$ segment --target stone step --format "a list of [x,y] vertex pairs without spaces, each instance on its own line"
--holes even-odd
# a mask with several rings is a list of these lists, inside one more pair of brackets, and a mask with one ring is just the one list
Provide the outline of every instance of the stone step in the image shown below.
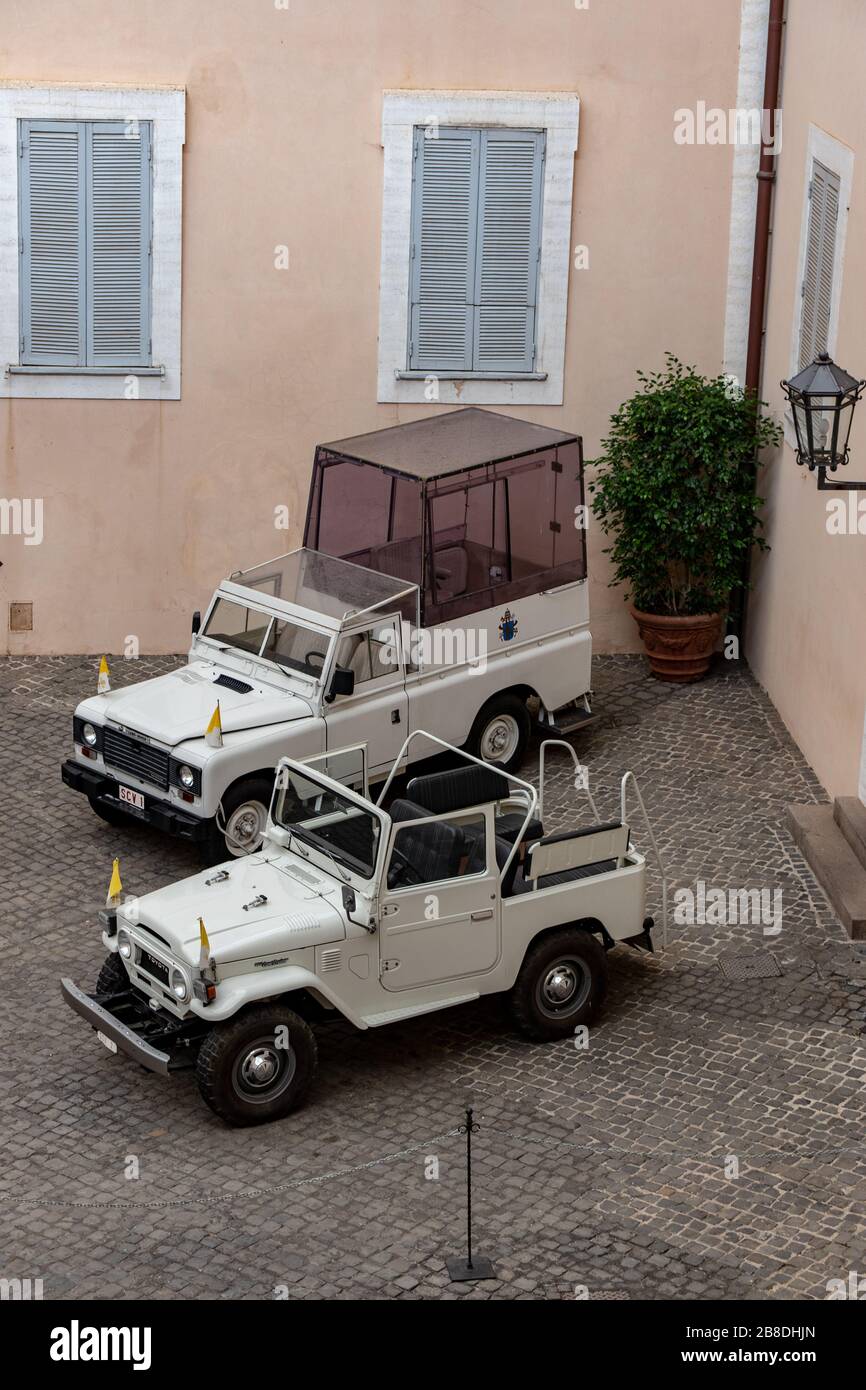
[[866,868],[866,806],[856,797],[842,797],[835,800],[834,807],[834,819],[862,865]]
[[834,808],[828,804],[788,805],[788,824],[795,840],[831,902],[847,932],[854,939],[866,939],[866,869],[857,856],[834,818]]

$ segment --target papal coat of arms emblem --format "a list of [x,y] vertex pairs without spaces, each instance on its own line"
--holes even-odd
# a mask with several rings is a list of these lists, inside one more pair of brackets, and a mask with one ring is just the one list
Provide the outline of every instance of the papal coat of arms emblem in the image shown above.
[[500,639],[504,642],[510,641],[516,636],[518,625],[518,619],[516,615],[512,614],[507,608],[499,623],[498,628],[500,635]]

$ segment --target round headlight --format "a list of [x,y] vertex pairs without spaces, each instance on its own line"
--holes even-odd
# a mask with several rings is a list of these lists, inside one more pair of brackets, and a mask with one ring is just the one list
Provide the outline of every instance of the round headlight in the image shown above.
[[185,1002],[189,996],[189,984],[183,972],[176,968],[172,970],[171,979],[171,985],[172,991],[176,998],[181,1002]]
[[188,789],[193,789],[195,782],[195,776],[192,768],[186,765],[181,765],[178,770],[178,779],[182,786]]
[[82,735],[85,742],[91,747],[95,746],[98,740],[97,732],[94,726],[90,723],[85,723],[82,728]]
[[128,932],[124,929],[120,928],[117,933],[118,950],[120,955],[125,959],[129,959],[132,954],[132,940]]

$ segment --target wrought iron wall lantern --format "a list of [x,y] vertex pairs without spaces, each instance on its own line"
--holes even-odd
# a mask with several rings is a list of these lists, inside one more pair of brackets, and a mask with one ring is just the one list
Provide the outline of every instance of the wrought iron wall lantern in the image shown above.
[[849,462],[849,441],[854,408],[866,385],[866,381],[856,379],[835,364],[827,353],[821,353],[818,358],[789,381],[782,381],[781,386],[791,405],[797,441],[797,463],[818,472],[818,490],[866,490],[866,482],[828,480],[826,476]]

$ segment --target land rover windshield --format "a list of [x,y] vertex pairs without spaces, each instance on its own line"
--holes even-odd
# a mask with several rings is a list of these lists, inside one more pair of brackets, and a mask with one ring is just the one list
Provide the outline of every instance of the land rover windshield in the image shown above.
[[315,679],[321,678],[331,638],[330,634],[286,619],[275,618],[240,601],[219,597],[214,605],[202,634],[213,642],[267,659],[290,671],[296,671]]
[[282,767],[278,776],[272,815],[275,824],[291,833],[295,848],[318,850],[344,868],[366,879],[372,878],[375,869],[380,833],[380,822],[377,816],[309,774],[303,774],[291,768]]

